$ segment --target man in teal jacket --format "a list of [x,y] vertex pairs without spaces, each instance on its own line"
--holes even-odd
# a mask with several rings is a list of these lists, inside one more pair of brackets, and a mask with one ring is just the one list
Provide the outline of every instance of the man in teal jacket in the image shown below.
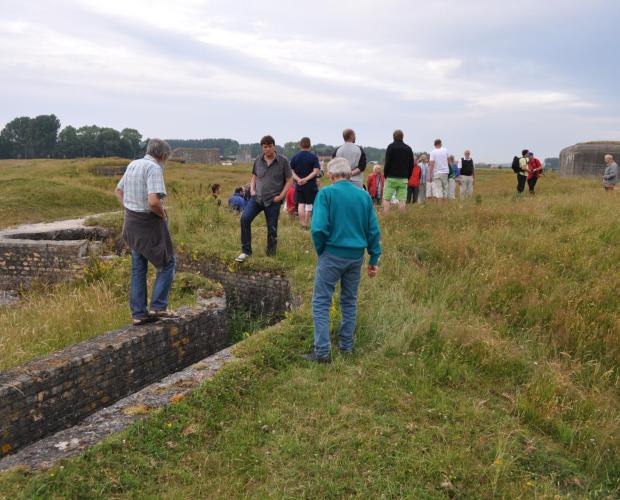
[[378,263],[381,252],[380,231],[372,201],[368,193],[355,186],[351,181],[351,166],[346,158],[334,158],[328,165],[328,174],[333,184],[320,191],[315,200],[311,230],[313,243],[319,257],[316,269],[312,306],[314,323],[314,351],[302,357],[308,361],[327,363],[331,362],[329,330],[329,316],[333,292],[339,280],[341,284],[340,304],[342,316],[339,334],[339,347],[342,354],[349,354],[353,352],[357,307],[357,297],[364,254],[366,248],[370,256],[367,272],[369,277],[375,277],[378,271]]

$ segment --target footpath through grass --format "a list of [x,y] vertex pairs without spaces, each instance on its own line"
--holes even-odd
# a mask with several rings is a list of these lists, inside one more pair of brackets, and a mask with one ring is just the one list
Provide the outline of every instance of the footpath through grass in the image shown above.
[[[172,498],[385,496],[390,497],[617,497],[620,493],[620,402],[619,398],[620,322],[617,264],[620,260],[619,197],[603,193],[595,181],[561,179],[553,175],[542,177],[537,197],[513,198],[514,175],[506,172],[481,172],[477,179],[478,203],[414,206],[404,215],[380,216],[384,248],[379,277],[361,280],[357,354],[351,359],[336,358],[331,366],[313,366],[298,360],[298,354],[311,349],[312,323],[309,305],[315,259],[307,233],[283,218],[278,259],[264,257],[265,227],[257,218],[255,268],[285,268],[304,302],[280,324],[249,337],[237,348],[238,359],[186,400],[153,415],[81,456],[49,471],[34,474],[17,471],[0,475],[0,497],[163,497]],[[170,169],[171,225],[176,241],[188,251],[232,260],[239,246],[236,217],[205,201],[205,187],[223,174],[203,166],[190,171],[186,166]],[[246,172],[228,178],[225,191],[244,180]]]

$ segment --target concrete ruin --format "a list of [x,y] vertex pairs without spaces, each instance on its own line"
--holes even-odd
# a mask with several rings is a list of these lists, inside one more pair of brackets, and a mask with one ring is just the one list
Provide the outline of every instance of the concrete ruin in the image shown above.
[[219,164],[220,158],[220,150],[217,148],[175,148],[172,153],[171,160],[181,160],[188,163]]
[[620,141],[594,141],[581,143],[563,149],[560,154],[560,175],[568,177],[577,176],[589,177],[587,176],[601,177],[605,167],[604,158],[605,154],[612,154],[617,162],[620,158]]

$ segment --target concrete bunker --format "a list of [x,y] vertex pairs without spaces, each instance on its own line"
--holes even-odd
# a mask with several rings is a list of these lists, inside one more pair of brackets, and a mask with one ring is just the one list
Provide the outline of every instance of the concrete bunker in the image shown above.
[[567,177],[574,176],[582,176],[586,177],[591,176],[601,177],[605,168],[604,157],[607,154],[612,154],[617,162],[620,160],[620,141],[594,141],[581,143],[563,149],[560,153],[560,174]]

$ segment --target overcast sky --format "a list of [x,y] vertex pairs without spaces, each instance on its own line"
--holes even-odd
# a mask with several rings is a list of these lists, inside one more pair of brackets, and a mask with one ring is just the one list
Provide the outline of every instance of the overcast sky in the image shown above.
[[557,156],[561,148],[583,140],[620,139],[620,103],[619,98],[620,0],[468,0],[315,1],[311,2],[204,0],[0,0],[0,96],[0,126],[17,116],[55,113],[64,125],[93,125],[137,128],[144,136],[172,138],[232,137],[242,142],[256,142],[270,132],[279,144],[308,135],[315,142],[338,144],[344,127],[354,127],[360,145],[386,147],[395,128],[403,128],[406,141],[416,150],[431,149],[433,139],[440,136],[449,150],[459,154],[468,146],[479,161],[509,161],[517,150],[528,147],[540,157]]

